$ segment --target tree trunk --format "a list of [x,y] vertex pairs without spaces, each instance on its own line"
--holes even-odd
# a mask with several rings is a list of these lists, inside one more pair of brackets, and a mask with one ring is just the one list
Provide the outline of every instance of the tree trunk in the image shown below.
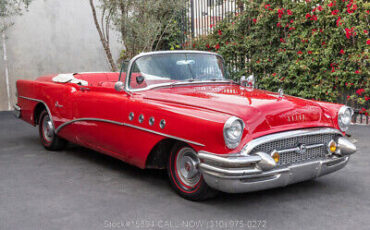
[[111,68],[112,71],[115,72],[117,71],[117,67],[113,59],[112,54],[110,48],[109,42],[104,36],[100,26],[97,18],[96,11],[93,1],[94,0],[90,0],[90,4],[92,11],[93,16],[95,25],[100,37],[101,42],[102,44],[108,60],[110,64]]
[[10,85],[9,80],[8,63],[7,55],[6,42],[6,38],[5,31],[2,31],[2,42],[4,55],[3,58],[5,59],[3,59],[5,67],[5,78],[7,91],[8,105],[8,110],[11,110],[11,100]]

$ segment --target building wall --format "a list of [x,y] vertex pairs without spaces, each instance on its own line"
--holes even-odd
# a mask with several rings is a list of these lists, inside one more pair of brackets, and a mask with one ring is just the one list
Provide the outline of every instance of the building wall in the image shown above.
[[[104,71],[109,71],[109,64],[107,60],[94,24],[90,6],[88,0],[33,0],[28,11],[21,16],[14,18],[14,25],[6,31],[6,43],[11,91],[11,102],[15,103],[15,82],[19,79],[34,79],[42,75],[57,73]],[[3,57],[3,48],[1,45],[0,50],[0,111],[8,109],[7,97],[5,79],[5,67]],[[122,47],[118,40],[118,34],[112,31],[111,38],[111,48],[114,56],[117,60]]]

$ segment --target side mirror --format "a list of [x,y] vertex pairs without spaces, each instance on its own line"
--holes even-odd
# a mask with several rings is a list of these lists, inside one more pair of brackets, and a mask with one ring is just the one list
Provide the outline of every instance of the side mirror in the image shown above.
[[144,77],[140,75],[136,77],[136,81],[138,85],[142,84],[144,80]]
[[117,81],[114,86],[115,90],[119,92],[124,90],[124,83],[121,81]]
[[240,84],[241,86],[245,86],[246,81],[246,77],[244,76],[245,75],[241,76],[240,80]]
[[249,78],[245,78],[245,76],[242,76],[240,80],[241,87],[242,86],[251,88],[255,88],[255,80],[254,75],[250,75],[250,76],[247,77]]

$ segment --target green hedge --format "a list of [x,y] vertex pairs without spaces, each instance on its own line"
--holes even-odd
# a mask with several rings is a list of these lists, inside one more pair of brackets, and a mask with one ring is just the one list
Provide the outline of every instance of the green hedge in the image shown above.
[[215,51],[221,54],[229,64],[235,79],[243,75],[255,74],[260,88],[276,91],[281,87],[289,94],[310,99],[314,99],[334,102],[346,100],[357,103],[361,107],[365,107],[370,95],[370,85],[368,56],[369,56],[370,41],[369,37],[370,3],[364,0],[353,1],[349,0],[326,1],[312,0],[294,2],[290,0],[270,1],[245,1],[244,11],[230,20],[225,20],[217,24],[212,33],[208,36],[197,39],[189,48],[204,50]]

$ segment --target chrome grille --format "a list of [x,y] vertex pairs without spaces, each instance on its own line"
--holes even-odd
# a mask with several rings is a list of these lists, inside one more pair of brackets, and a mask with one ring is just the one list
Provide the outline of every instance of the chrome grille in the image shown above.
[[266,153],[270,153],[274,150],[278,151],[296,148],[300,145],[303,144],[307,146],[311,145],[320,144],[325,144],[322,146],[310,149],[307,149],[305,153],[299,153],[296,151],[292,151],[280,153],[280,161],[278,162],[278,166],[284,166],[296,163],[313,160],[319,159],[323,159],[327,153],[327,145],[330,140],[334,139],[337,134],[329,133],[320,134],[301,136],[294,137],[283,139],[278,140],[265,143],[259,145],[254,148],[253,152],[261,151]]

